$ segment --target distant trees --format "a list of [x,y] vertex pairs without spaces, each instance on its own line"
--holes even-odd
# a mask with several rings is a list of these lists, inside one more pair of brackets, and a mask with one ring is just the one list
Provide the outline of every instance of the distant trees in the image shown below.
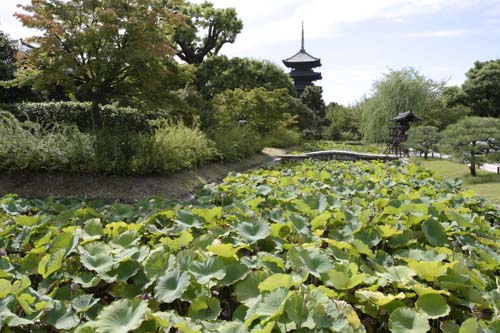
[[175,7],[185,18],[184,24],[178,26],[175,30],[174,40],[176,49],[176,53],[179,58],[189,64],[201,64],[208,55],[217,55],[222,47],[227,43],[234,43],[237,35],[241,32],[243,25],[242,21],[238,17],[235,8],[225,8],[221,9],[215,8],[212,3],[206,2],[199,4],[195,4],[187,2]]
[[35,81],[35,86],[48,88],[59,85],[78,101],[92,101],[93,115],[96,127],[100,127],[99,104],[112,102],[114,98],[123,98],[138,95],[147,95],[148,90],[158,88],[171,78],[171,69],[167,62],[175,52],[171,40],[174,31],[182,18],[171,8],[165,7],[159,1],[150,0],[112,1],[108,2],[79,0],[66,2],[67,1],[34,1],[31,5],[21,6],[27,12],[16,14],[24,25],[42,31],[41,36],[30,39],[37,47],[31,50],[29,54],[30,60],[40,72]]
[[481,159],[479,153],[491,144],[500,145],[500,119],[488,117],[467,117],[448,127],[443,133],[440,143],[440,151],[451,154],[461,160],[470,164],[471,175],[476,177],[476,168],[481,163]]
[[334,140],[356,140],[361,138],[360,128],[361,114],[357,106],[348,106],[348,107],[335,103],[331,103],[327,106],[326,113],[326,118],[330,124],[325,131],[325,137]]

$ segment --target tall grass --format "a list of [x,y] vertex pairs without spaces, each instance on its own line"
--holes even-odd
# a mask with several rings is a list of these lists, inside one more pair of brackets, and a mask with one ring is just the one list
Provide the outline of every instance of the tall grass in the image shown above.
[[261,151],[264,147],[261,136],[258,133],[247,126],[241,127],[233,127],[215,132],[212,136],[213,141],[215,142],[215,146],[223,160],[230,161],[239,160]]
[[294,130],[286,128],[281,127],[276,129],[275,129],[266,135],[263,140],[263,145],[266,147],[284,148],[300,144],[302,142],[302,138],[300,133]]
[[156,123],[152,136],[142,136],[138,143],[137,155],[135,157],[132,168],[137,173],[145,173],[149,172],[162,173],[168,173],[180,170],[194,167],[214,159],[218,156],[214,143],[197,127],[193,128],[188,127],[181,123],[175,124],[165,121],[161,121]]
[[75,127],[71,126],[61,126],[55,125],[48,128],[44,127],[39,124],[30,121],[22,122],[18,121],[12,114],[5,112],[0,112],[0,170],[21,170],[86,171],[91,162],[94,158],[93,149],[93,145],[94,139],[91,135],[82,133]]

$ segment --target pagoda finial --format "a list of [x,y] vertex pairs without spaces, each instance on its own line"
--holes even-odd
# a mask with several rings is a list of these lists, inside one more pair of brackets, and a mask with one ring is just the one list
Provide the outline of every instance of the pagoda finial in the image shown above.
[[302,21],[302,33],[301,38],[302,36],[301,41],[301,50],[304,50],[304,21]]

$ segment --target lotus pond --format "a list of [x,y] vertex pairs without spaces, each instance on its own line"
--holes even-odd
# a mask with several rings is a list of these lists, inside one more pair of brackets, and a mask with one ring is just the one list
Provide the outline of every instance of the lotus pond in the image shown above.
[[500,332],[500,212],[497,207],[462,189],[459,182],[439,180],[428,170],[413,164],[352,162],[348,163],[309,161],[299,164],[280,165],[243,174],[231,174],[222,183],[206,186],[192,203],[170,203],[152,200],[131,205],[71,200],[26,200],[12,195],[0,198],[0,331],[5,332],[78,332],[82,333],[167,332],[271,333],[276,332],[482,332],[487,333]]

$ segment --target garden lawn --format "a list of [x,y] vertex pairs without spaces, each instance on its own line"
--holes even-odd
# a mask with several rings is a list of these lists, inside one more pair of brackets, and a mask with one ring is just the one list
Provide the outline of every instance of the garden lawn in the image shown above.
[[475,191],[482,196],[497,203],[500,203],[500,175],[494,173],[481,170],[478,170],[478,175],[475,177],[471,176],[468,166],[447,160],[439,159],[429,159],[427,160],[419,158],[414,161],[419,161],[426,167],[430,169],[446,179],[458,178],[462,179],[465,187]]

